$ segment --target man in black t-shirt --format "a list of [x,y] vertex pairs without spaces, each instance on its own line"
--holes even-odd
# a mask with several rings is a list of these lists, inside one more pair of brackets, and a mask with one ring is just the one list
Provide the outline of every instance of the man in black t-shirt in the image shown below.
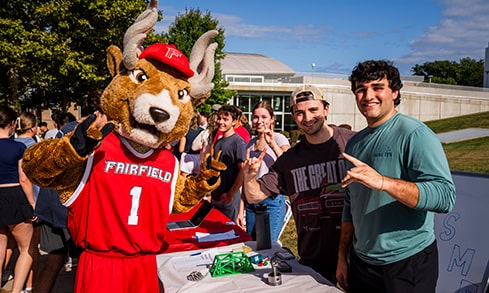
[[316,87],[309,85],[305,85],[296,89],[291,95],[290,102],[292,115],[295,122],[304,133],[304,138],[275,161],[268,173],[255,180],[263,156],[250,159],[248,154],[243,168],[244,180],[243,187],[247,201],[251,203],[259,202],[268,197],[273,197],[279,194],[287,194],[290,198],[294,219],[296,223],[298,238],[298,251],[301,263],[311,267],[334,283],[341,223],[341,214],[344,192],[341,187],[341,180],[345,173],[344,161],[341,155],[348,139],[355,133],[347,129],[327,125],[326,117],[329,111],[329,105],[324,99],[321,91]]

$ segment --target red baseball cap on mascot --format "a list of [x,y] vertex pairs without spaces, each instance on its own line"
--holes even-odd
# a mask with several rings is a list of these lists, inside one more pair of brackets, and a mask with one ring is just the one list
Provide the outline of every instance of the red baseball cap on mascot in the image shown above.
[[179,50],[172,44],[166,44],[156,43],[148,47],[140,54],[139,59],[150,59],[159,61],[172,67],[178,70],[184,74],[188,78],[193,77],[194,73],[190,67],[187,57]]

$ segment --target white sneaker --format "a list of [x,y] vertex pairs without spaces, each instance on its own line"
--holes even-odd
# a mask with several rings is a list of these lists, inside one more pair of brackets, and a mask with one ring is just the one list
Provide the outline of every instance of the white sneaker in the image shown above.
[[64,266],[65,267],[65,271],[67,272],[71,272],[72,270],[72,258],[70,257],[68,257],[68,259]]

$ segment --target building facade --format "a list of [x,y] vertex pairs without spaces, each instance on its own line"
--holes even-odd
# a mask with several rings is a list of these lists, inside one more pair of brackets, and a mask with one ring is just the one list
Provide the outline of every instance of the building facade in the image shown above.
[[[358,112],[353,94],[350,89],[350,83],[347,76],[314,72],[306,73],[296,73],[284,64],[272,58],[256,54],[227,53],[221,64],[223,76],[229,83],[228,89],[235,90],[238,94],[229,102],[240,107],[250,120],[251,116],[250,111],[258,101],[266,100],[270,102],[274,110],[276,131],[290,131],[298,128],[293,121],[289,108],[290,104],[289,98],[291,92],[297,87],[303,84],[313,84],[322,90],[325,97],[331,105],[327,119],[330,124],[348,124],[355,130],[359,130],[367,126],[364,117]],[[489,89],[445,85],[422,82],[422,77],[402,76],[404,86],[401,91],[402,101],[398,107],[398,111],[423,121],[436,120],[480,112],[489,111]]]

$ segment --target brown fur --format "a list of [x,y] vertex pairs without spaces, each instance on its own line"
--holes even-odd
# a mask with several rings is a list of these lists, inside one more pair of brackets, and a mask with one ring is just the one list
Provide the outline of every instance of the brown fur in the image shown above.
[[[123,64],[121,50],[115,46],[109,46],[108,51],[108,59],[107,64],[113,79],[104,91],[101,97],[101,106],[108,118],[116,127],[115,131],[127,139],[136,150],[143,153],[152,148],[161,148],[170,142],[177,141],[186,134],[195,105],[209,96],[212,88],[207,85],[208,91],[204,96],[181,98],[182,93],[191,94],[191,85],[182,73],[171,67],[156,61],[142,59],[138,60],[133,70],[126,69]],[[43,187],[55,188],[60,193],[60,199],[64,202],[72,195],[81,180],[88,156],[81,158],[70,143],[71,133],[60,139],[46,140],[33,146],[26,151],[23,162],[24,171],[33,182]],[[174,174],[179,177],[177,182],[173,212],[182,212],[189,209],[199,202],[201,198],[219,186],[220,180],[211,185],[207,184],[208,179],[219,175],[219,171],[225,169],[225,165],[213,157],[210,164],[201,164],[201,173],[196,176],[185,177]],[[174,119],[174,124],[163,121],[158,121],[147,111],[156,107],[162,112],[169,113],[170,119]],[[87,136],[100,139],[102,136],[99,128],[92,125],[87,132]],[[150,97],[145,100],[141,97]],[[206,42],[206,48],[199,48],[208,50]]]

